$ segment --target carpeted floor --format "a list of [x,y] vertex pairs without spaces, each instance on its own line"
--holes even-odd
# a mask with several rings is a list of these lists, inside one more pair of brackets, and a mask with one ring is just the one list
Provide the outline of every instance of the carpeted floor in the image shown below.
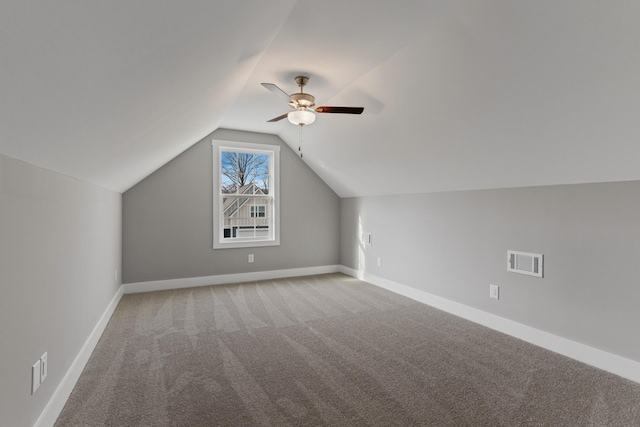
[[631,382],[343,275],[336,274],[128,295],[122,299],[55,426],[509,426],[640,426],[640,384]]

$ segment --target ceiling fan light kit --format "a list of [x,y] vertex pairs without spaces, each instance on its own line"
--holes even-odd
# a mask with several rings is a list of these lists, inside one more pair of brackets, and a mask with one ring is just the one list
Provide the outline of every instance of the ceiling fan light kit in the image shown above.
[[287,114],[288,119],[291,123],[296,125],[303,126],[311,124],[315,121],[316,117],[312,111],[305,109],[300,109]]

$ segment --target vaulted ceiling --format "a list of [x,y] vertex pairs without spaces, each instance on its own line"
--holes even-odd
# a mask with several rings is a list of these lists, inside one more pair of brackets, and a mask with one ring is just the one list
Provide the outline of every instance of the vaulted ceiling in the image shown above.
[[606,2],[558,1],[343,0],[289,0],[197,1],[149,0],[118,2],[62,0],[51,2],[8,0],[0,5],[0,153],[122,193],[218,127],[276,134],[297,151],[299,130],[287,121],[265,122],[289,110],[284,102],[259,84],[270,81],[290,93],[297,91],[293,78],[300,73],[311,77],[307,88],[321,105],[363,106],[363,115],[319,114],[315,123],[302,129],[304,161],[342,197],[640,179],[640,2],[616,0]]

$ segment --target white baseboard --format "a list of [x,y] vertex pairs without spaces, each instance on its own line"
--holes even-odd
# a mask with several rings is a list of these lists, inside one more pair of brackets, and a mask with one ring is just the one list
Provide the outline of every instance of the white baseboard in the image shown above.
[[490,313],[474,308],[386,279],[340,265],[340,272],[431,306],[525,341],[584,363],[634,381],[640,384],[640,362],[629,359],[552,334]]
[[72,391],[76,384],[111,317],[124,293],[124,289],[121,285],[114,296],[78,354],[59,385],[56,389],[48,403],[34,425],[34,427],[48,427],[54,425]]
[[339,272],[341,266],[337,265],[330,265],[326,266],[309,267],[289,269],[242,273],[188,278],[129,283],[123,285],[125,294],[155,291],[224,284],[273,279],[321,274],[334,273]]

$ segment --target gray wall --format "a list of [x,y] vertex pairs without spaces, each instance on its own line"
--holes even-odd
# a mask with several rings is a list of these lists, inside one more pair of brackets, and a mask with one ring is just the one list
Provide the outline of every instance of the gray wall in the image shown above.
[[[256,133],[219,129],[196,144],[176,158],[123,194],[123,282],[127,283],[295,268],[339,264],[339,198],[293,151],[276,136]],[[281,246],[241,249],[212,249],[212,202],[213,192],[212,139],[217,139],[280,145]],[[249,253],[255,254],[255,263],[249,264],[246,258]]]
[[[640,321],[640,182],[592,184],[342,199],[341,204],[341,264],[418,289],[594,347],[635,360],[640,362],[640,342],[637,338]],[[541,253],[545,256],[544,279],[506,272],[507,250]],[[373,246],[362,246],[358,240],[359,228],[372,233]],[[500,301],[489,298],[489,283],[500,285]],[[377,257],[382,257],[382,267],[377,267]]]
[[[34,424],[50,399],[119,287],[114,274],[121,264],[121,195],[0,155],[0,287],[2,294],[0,301],[0,426],[28,426]],[[31,367],[47,350],[49,367],[48,377],[32,397],[31,392]]]

